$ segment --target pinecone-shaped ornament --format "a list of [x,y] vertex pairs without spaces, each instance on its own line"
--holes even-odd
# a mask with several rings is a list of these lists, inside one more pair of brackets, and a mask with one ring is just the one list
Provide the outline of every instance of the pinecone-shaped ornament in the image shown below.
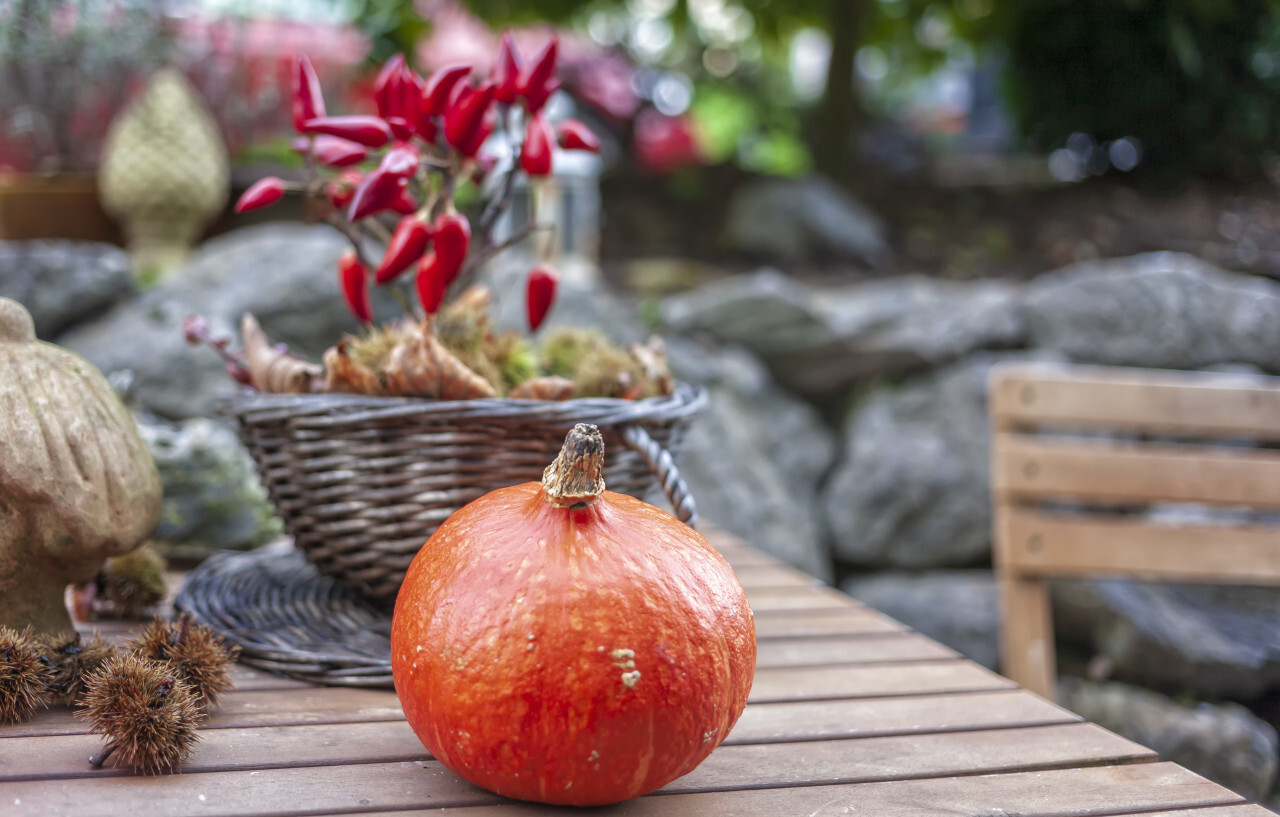
[[182,263],[204,226],[222,210],[229,194],[229,171],[227,151],[216,123],[187,79],[176,69],[164,69],[156,73],[143,95],[116,117],[106,136],[99,175],[100,196],[105,209],[123,224],[136,270],[144,276],[163,275]]

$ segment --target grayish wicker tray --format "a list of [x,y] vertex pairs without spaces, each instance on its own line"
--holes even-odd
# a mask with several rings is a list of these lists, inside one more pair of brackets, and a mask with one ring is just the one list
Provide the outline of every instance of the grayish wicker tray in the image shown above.
[[240,661],[257,668],[314,683],[332,685],[391,687],[390,643],[391,607],[372,602],[321,573],[286,538],[250,552],[220,552],[192,570],[175,600],[175,609],[191,613],[197,621],[224,635],[231,642],[241,647]]
[[437,526],[462,505],[497,488],[539,479],[575,422],[593,423],[600,428],[606,444],[605,480],[609,489],[646,499],[658,486],[666,492],[678,517],[692,524],[697,519],[694,504],[676,470],[671,452],[679,448],[690,419],[707,403],[705,389],[680,383],[671,396],[641,400],[579,399],[560,402],[502,399],[447,401],[343,395],[288,395],[245,393],[227,405],[288,534],[317,570],[373,600],[393,600],[412,558]]

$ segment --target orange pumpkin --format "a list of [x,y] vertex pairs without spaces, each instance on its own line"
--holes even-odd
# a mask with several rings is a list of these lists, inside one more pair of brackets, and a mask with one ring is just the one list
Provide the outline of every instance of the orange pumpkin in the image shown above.
[[645,794],[692,770],[723,741],[743,710],[753,678],[756,650],[754,623],[746,596],[728,564],[699,534],[661,510],[628,496],[602,490],[603,442],[595,426],[579,425],[567,437],[564,449],[542,480],[494,491],[459,510],[437,529],[412,562],[396,602],[391,639],[394,682],[408,722],[432,755],[465,779],[507,797],[576,806],[608,804]]

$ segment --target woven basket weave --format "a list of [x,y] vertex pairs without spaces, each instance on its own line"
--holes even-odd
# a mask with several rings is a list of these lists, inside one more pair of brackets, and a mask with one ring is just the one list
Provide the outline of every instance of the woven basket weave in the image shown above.
[[555,402],[502,399],[447,401],[343,395],[288,395],[245,393],[227,404],[286,530],[320,572],[376,601],[392,601],[414,556],[436,527],[458,508],[494,489],[539,479],[575,422],[597,424],[606,443],[605,479],[608,489],[644,498],[661,487],[681,520],[696,522],[695,505],[675,467],[671,452],[679,448],[691,417],[707,403],[704,389],[680,383],[672,396],[635,401],[595,398]]

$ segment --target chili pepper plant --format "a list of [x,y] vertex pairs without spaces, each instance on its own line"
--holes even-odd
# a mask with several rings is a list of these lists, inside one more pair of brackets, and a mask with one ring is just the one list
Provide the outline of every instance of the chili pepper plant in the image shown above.
[[[346,305],[367,330],[342,339],[324,355],[323,367],[309,363],[270,343],[250,315],[242,325],[244,351],[231,352],[227,338],[214,339],[198,317],[187,321],[188,340],[208,343],[225,358],[232,376],[262,391],[331,391],[460,399],[502,395],[551,399],[585,396],[642,397],[671,390],[661,346],[651,345],[622,352],[593,334],[561,332],[545,339],[539,350],[521,336],[496,333],[488,323],[489,291],[472,283],[477,270],[497,254],[537,231],[554,231],[555,225],[530,222],[498,242],[494,230],[511,203],[516,175],[522,172],[535,186],[552,173],[554,148],[599,152],[600,141],[584,124],[570,119],[552,126],[543,109],[560,84],[556,74],[558,41],[554,36],[538,54],[526,62],[509,32],[503,36],[490,75],[480,78],[469,64],[448,65],[423,78],[398,54],[381,68],[374,85],[377,115],[328,115],[316,74],[306,56],[294,58],[291,117],[299,135],[293,146],[305,156],[306,176],[299,184],[268,176],[251,186],[236,203],[237,213],[268,207],[293,190],[306,196],[312,211],[351,241],[336,270]],[[543,260],[524,278],[529,333],[538,331],[555,300],[559,276],[544,257],[552,242],[542,241]],[[465,180],[481,184],[493,173],[505,174],[483,186],[490,191],[474,223],[456,207],[455,194]],[[406,312],[403,319],[374,327],[370,289],[387,286]],[[495,142],[511,152],[505,157],[490,152]],[[369,247],[384,247],[376,258]],[[506,139],[489,139],[497,131]]]

